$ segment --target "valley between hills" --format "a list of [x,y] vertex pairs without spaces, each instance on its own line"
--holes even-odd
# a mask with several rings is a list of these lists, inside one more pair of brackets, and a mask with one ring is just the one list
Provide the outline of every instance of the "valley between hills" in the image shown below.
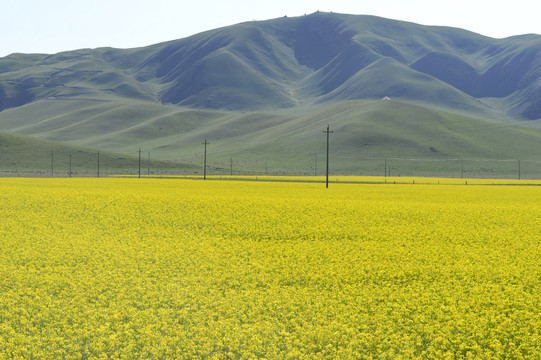
[[456,28],[433,27],[369,16],[317,12],[306,16],[248,22],[209,31],[181,39],[136,49],[83,49],[55,54],[13,54],[0,59],[0,171],[49,171],[52,151],[63,173],[70,154],[81,173],[92,172],[98,150],[111,171],[128,172],[134,170],[139,148],[155,171],[189,173],[201,171],[204,139],[208,141],[209,172],[228,174],[234,168],[237,173],[280,173],[313,174],[323,169],[325,148],[324,130],[328,124],[332,130],[331,143],[332,172],[347,174],[382,175],[385,161],[396,162],[394,173],[456,176],[466,160],[474,176],[515,176],[516,161],[521,160],[524,173],[541,177],[541,35],[527,35],[495,39]]

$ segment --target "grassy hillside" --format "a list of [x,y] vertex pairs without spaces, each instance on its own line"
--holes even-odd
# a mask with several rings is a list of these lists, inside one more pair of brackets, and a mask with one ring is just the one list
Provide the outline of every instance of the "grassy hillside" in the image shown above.
[[16,54],[0,59],[0,110],[19,106],[46,98],[112,100],[118,97],[206,109],[254,111],[295,107],[306,104],[361,99],[376,99],[387,96],[402,100],[422,101],[452,108],[470,108],[474,111],[485,111],[487,106],[481,100],[485,98],[496,99],[505,114],[532,119],[541,118],[538,93],[541,88],[541,64],[536,60],[541,47],[541,36],[528,35],[502,39],[493,39],[463,30],[443,27],[431,27],[370,16],[358,16],[318,12],[307,16],[246,23],[209,31],[186,38],[139,49],[124,50],[112,49],[85,49],[50,55],[26,55]]
[[[317,12],[307,16],[245,23],[205,32],[190,37],[139,49],[83,49],[51,55],[12,55],[0,59],[0,131],[87,148],[89,153],[108,152],[134,156],[140,148],[154,158],[193,166],[194,171],[202,166],[202,140],[210,140],[209,159],[215,172],[229,172],[232,164],[239,171],[313,173],[325,149],[322,130],[329,123],[334,131],[331,146],[335,172],[381,172],[381,159],[421,157],[444,163],[446,159],[495,159],[508,162],[519,160],[541,161],[539,149],[541,109],[541,66],[536,55],[541,49],[541,36],[529,35],[500,39],[493,39],[459,29],[426,26],[369,16],[357,16]],[[47,147],[27,138],[25,142],[29,152],[50,152]],[[49,162],[46,157],[30,166],[47,171]],[[73,151],[68,147],[61,156]],[[488,170],[495,166],[480,165]],[[392,101],[380,101],[389,96]]]
[[148,152],[143,152],[141,156],[141,168],[139,168],[139,157],[138,150],[130,155],[126,155],[104,151],[99,152],[93,149],[76,146],[19,135],[0,132],[0,176],[50,176],[69,177],[71,168],[72,176],[104,176],[116,174],[127,174],[138,175],[140,170],[142,175],[152,174],[183,173],[192,173],[199,169],[190,165],[165,161],[157,161],[149,158]]
[[[419,158],[442,161],[448,159],[490,159],[511,160],[516,159],[541,161],[541,130],[521,122],[483,117],[474,117],[466,112],[450,112],[445,108],[429,107],[425,104],[390,100],[360,100],[298,108],[294,111],[283,110],[254,112],[200,110],[133,101],[106,103],[72,101],[65,104],[65,116],[54,116],[54,99],[27,105],[19,109],[3,111],[4,123],[16,126],[11,130],[35,136],[59,140],[75,145],[134,156],[140,147],[145,154],[151,152],[153,158],[188,164],[196,171],[200,170],[203,162],[203,140],[208,139],[208,162],[214,173],[230,173],[232,162],[235,172],[266,172],[270,173],[291,172],[305,174],[314,173],[316,166],[323,170],[325,149],[325,138],[322,130],[329,124],[334,132],[331,137],[331,152],[334,173],[381,173],[383,158]],[[37,123],[23,121],[39,114],[43,117],[51,110],[51,116]],[[430,172],[430,162],[423,165],[423,172]],[[81,120],[69,126],[70,119],[85,117]],[[44,168],[47,169],[47,150]]]

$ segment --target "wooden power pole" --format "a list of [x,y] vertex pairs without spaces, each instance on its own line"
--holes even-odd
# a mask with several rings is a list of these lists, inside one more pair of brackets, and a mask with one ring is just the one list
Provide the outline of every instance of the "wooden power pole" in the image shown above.
[[329,124],[326,129],[327,130],[323,130],[324,134],[325,132],[327,136],[326,156],[326,188],[328,188],[329,176],[329,134],[334,132],[329,130]]
[[206,180],[206,173],[207,163],[206,159],[207,149],[207,145],[209,144],[206,139],[205,139],[203,143],[201,144],[204,144],[204,180]]

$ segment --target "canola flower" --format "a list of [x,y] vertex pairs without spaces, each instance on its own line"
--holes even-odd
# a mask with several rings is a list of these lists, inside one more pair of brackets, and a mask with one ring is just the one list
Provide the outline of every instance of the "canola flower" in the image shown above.
[[539,312],[541,276],[541,188],[531,186],[381,185],[337,184],[326,190],[320,184],[290,183],[233,182],[122,178],[118,179],[0,179],[0,359],[420,359],[541,359],[541,317]]

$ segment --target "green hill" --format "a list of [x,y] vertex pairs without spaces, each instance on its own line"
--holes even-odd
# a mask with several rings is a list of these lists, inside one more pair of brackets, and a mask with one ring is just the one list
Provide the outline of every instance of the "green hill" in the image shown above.
[[140,163],[138,149],[134,153],[129,155],[107,152],[98,152],[92,149],[20,135],[0,132],[0,176],[46,176],[69,177],[71,172],[71,176],[87,176],[128,175],[169,174],[190,173],[197,172],[200,168],[191,165],[151,159],[149,153],[142,153]]
[[[329,123],[334,130],[331,147],[336,172],[380,172],[378,166],[384,158],[423,158],[441,161],[457,158],[541,161],[539,124],[541,119],[541,66],[537,55],[541,49],[541,36],[526,35],[502,39],[493,39],[459,29],[427,26],[369,16],[359,16],[317,12],[308,16],[249,22],[205,32],[186,38],[137,49],[85,49],[55,54],[14,54],[0,59],[0,131],[53,141],[103,152],[133,155],[141,148],[158,160],[177,162],[200,168],[202,160],[202,142],[205,138],[211,142],[208,150],[214,171],[227,173],[233,164],[238,171],[260,171],[310,173],[317,170],[319,154],[324,152],[322,129]],[[39,145],[28,140],[29,149]]]
[[463,30],[443,27],[431,27],[370,16],[358,16],[318,12],[307,16],[245,23],[206,32],[178,40],[138,49],[85,49],[51,55],[28,55],[16,54],[0,59],[0,110],[46,99],[76,99],[113,100],[118,97],[209,109],[257,110],[296,107],[299,103],[328,102],[358,99],[377,99],[386,96],[402,100],[416,100],[455,108],[457,104],[477,102],[477,111],[488,105],[478,100],[494,98],[501,103],[504,113],[534,119],[541,118],[537,93],[540,89],[541,66],[537,60],[541,45],[541,36],[527,35],[501,39],[493,39]]

